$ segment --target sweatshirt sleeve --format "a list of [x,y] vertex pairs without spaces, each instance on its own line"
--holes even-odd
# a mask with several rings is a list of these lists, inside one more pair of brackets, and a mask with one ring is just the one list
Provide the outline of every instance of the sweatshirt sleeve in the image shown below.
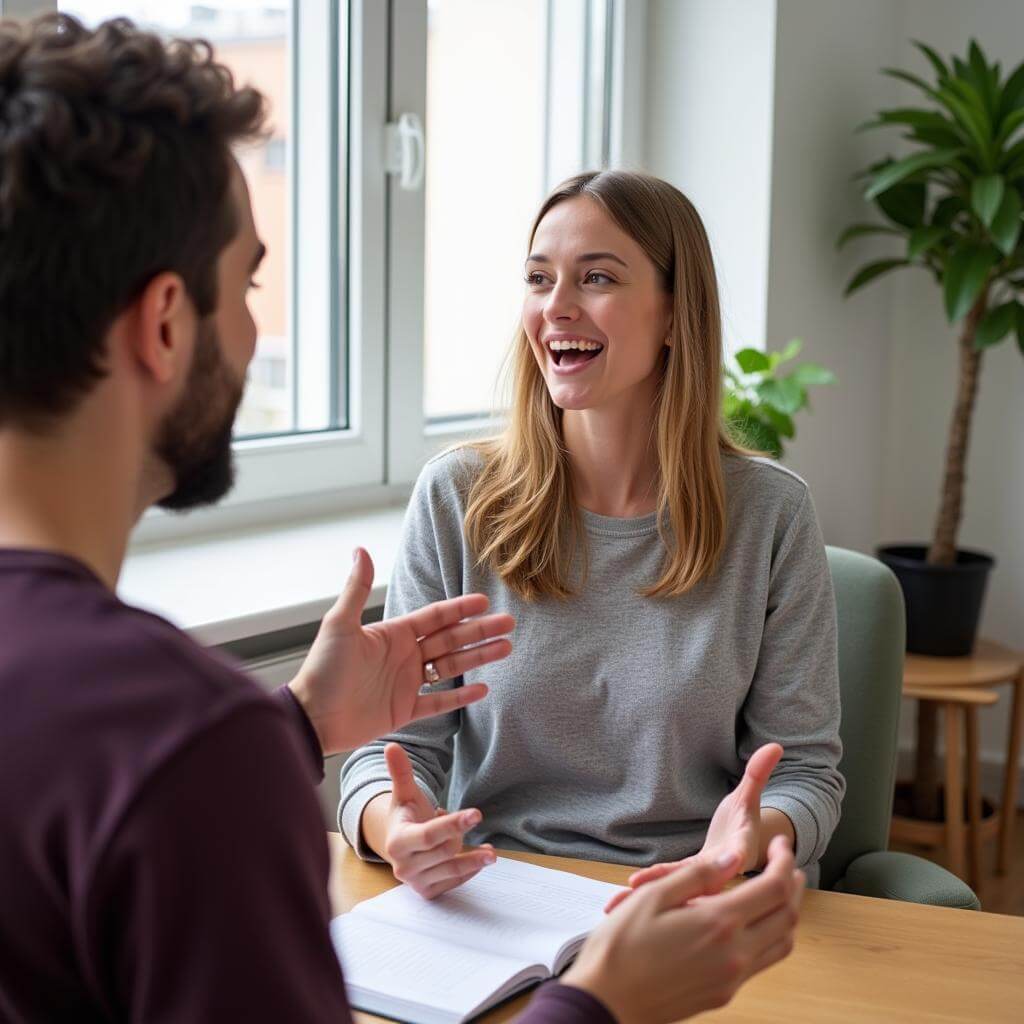
[[551,981],[541,986],[524,1012],[516,1018],[515,1024],[616,1024],[616,1019],[599,1000],[586,991],[567,984]]
[[242,707],[206,727],[158,769],[113,835],[93,881],[84,928],[97,990],[110,994],[110,1019],[157,1024],[184,1021],[245,1020],[327,1024],[351,1020],[340,968],[329,936],[327,891],[328,854],[318,805],[290,725],[269,701]]
[[836,616],[831,577],[822,538],[809,491],[805,490],[774,554],[770,572],[767,610],[755,675],[742,711],[739,756],[744,763],[763,743],[778,742],[785,748],[783,758],[771,777],[762,796],[762,807],[779,809],[792,820],[796,835],[796,861],[802,867],[820,860],[838,822],[846,783],[838,771],[842,750],[839,734],[840,712]]
[[[462,528],[461,516],[450,494],[451,483],[438,468],[440,459],[426,465],[418,480],[406,514],[399,550],[387,593],[384,618],[392,618],[461,594]],[[452,763],[454,739],[461,722],[461,711],[413,722],[401,730],[378,739],[356,750],[346,761],[341,770],[341,792],[338,816],[339,829],[360,858],[377,861],[381,859],[365,844],[359,827],[363,810],[372,798],[392,789],[382,752],[388,742],[399,742],[408,754],[417,783],[437,807],[444,795]],[[461,675],[437,688],[442,689],[463,685]]]

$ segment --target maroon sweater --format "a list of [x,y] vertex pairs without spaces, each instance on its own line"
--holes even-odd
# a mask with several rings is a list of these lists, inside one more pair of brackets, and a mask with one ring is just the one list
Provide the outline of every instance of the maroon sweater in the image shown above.
[[[270,699],[237,668],[197,646],[166,621],[123,604],[83,565],[62,555],[0,549],[0,1022],[114,1021],[183,1022],[228,1021],[344,1022],[350,1019],[341,972],[328,936],[328,852],[313,783],[322,777],[322,759],[311,725],[286,688]],[[613,1020],[596,1000],[569,986],[547,985],[520,1019],[531,1024],[606,1024]]]

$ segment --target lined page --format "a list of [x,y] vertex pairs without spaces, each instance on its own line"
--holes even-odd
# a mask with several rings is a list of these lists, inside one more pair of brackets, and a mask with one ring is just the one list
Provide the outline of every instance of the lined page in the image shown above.
[[484,869],[464,885],[430,902],[403,884],[358,905],[351,914],[370,917],[433,939],[441,937],[465,947],[542,963],[551,968],[560,949],[566,942],[589,933],[603,918],[603,906],[621,887],[572,874],[501,857],[494,864]]
[[[369,917],[349,913],[333,919],[330,927],[332,940],[342,965],[350,1001],[358,1009],[408,1018],[414,1009],[416,1021],[459,1021],[487,1001],[513,978],[522,974],[532,961],[497,956],[468,946],[450,944],[438,938],[431,939],[392,925],[385,925]],[[534,972],[539,981],[543,969]]]

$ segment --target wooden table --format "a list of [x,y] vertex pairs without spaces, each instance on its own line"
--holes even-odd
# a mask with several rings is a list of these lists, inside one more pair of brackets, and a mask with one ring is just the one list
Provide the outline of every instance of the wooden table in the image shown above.
[[[792,1024],[797,1021],[824,1024],[912,1024],[919,1022],[1020,1022],[1024,1006],[1024,918],[931,907],[812,890],[806,894],[795,952],[790,958],[749,982],[728,1007],[699,1017],[700,1021],[740,1024]],[[342,913],[395,884],[388,867],[360,862],[337,833],[329,833],[332,861],[330,894],[334,914]],[[623,885],[632,868],[535,855],[501,854]],[[512,1020],[529,999],[525,995],[480,1018],[489,1023]],[[383,1018],[356,1012],[358,1022],[377,1022]]]
[[[919,701],[915,781],[915,813],[925,820],[937,817],[936,708],[935,691],[981,688],[1010,684],[1013,689],[1000,817],[997,871],[1004,875],[1008,869],[1016,811],[1019,763],[1024,722],[1024,655],[991,641],[979,640],[972,654],[964,657],[936,657],[908,654],[905,662],[903,684],[905,693],[912,697],[924,692],[933,696]],[[956,806],[959,811],[962,780],[960,764],[960,721],[957,714],[949,714],[946,719],[947,765],[946,779],[948,819],[945,823],[953,871],[962,875],[962,866],[958,858],[963,845],[961,813],[950,814],[948,808]],[[968,766],[977,772],[977,733],[973,737],[974,751],[968,751]],[[973,740],[969,729],[968,746]]]

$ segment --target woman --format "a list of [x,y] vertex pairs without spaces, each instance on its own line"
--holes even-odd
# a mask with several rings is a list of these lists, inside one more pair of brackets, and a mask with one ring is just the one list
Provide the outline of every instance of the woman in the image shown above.
[[[444,454],[425,466],[412,498],[385,614],[394,616],[434,600],[479,590],[518,621],[516,651],[490,678],[491,700],[403,731],[355,752],[343,768],[339,821],[348,840],[363,857],[382,856],[427,898],[459,884],[489,862],[494,846],[641,865],[737,851],[737,871],[761,868],[772,837],[786,836],[811,880],[837,822],[842,795],[835,615],[830,576],[810,494],[803,481],[775,463],[749,456],[727,439],[720,417],[721,327],[712,256],[699,216],[683,194],[661,180],[627,172],[603,172],[571,178],[547,197],[532,228],[521,326],[514,343],[514,390],[509,425],[503,436]],[[427,827],[449,783],[447,831]],[[397,800],[395,781],[411,770],[418,786]],[[481,847],[462,853],[462,834]]]

